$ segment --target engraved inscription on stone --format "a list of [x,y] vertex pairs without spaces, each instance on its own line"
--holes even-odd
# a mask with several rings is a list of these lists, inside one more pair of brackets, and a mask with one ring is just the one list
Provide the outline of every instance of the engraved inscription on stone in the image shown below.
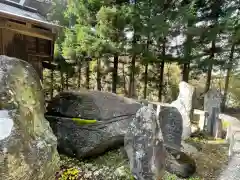
[[166,107],[160,112],[159,117],[159,119],[164,142],[167,146],[175,148],[180,149],[181,145],[182,134],[183,128],[183,122],[182,117],[180,113],[177,108],[173,107]]

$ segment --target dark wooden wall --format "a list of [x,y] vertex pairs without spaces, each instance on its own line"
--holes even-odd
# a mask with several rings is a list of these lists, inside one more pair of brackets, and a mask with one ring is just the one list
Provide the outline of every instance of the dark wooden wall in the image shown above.
[[30,63],[35,69],[39,75],[42,80],[43,73],[42,61],[51,61],[52,57],[52,41],[24,35],[7,29],[0,28],[0,50],[1,54],[3,54],[11,57],[15,57],[26,61]]

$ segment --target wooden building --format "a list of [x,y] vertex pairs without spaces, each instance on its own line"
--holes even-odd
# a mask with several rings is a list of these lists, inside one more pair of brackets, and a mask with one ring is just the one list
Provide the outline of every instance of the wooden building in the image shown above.
[[51,62],[53,59],[54,43],[59,26],[58,26],[47,21],[41,14],[38,10],[28,6],[24,6],[24,0],[19,0],[19,2],[16,0],[0,0],[0,53],[8,56],[15,57],[27,61],[32,64],[42,79],[43,66],[43,62]]

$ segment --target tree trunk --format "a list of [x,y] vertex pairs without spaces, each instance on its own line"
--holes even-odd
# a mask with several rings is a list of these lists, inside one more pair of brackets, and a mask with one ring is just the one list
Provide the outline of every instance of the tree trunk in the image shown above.
[[51,87],[50,94],[50,99],[52,99],[53,97],[54,88],[53,90],[54,86],[53,88],[54,80],[54,71],[52,68],[51,73],[51,82],[50,89]]
[[148,81],[148,64],[149,63],[145,64],[145,68],[144,77],[144,99],[148,98],[147,97],[147,93]]
[[158,94],[158,101],[161,102],[162,100],[163,82],[164,84],[164,73],[165,59],[164,60],[166,53],[166,38],[164,38],[164,41],[162,45],[162,62],[160,63],[159,70],[160,74],[159,75],[159,79]]
[[164,69],[165,63],[163,59],[160,66],[160,71],[159,82],[158,97],[158,101],[161,102],[162,100],[162,94],[163,90],[164,86],[163,88],[164,78]]
[[65,85],[64,80],[65,82],[63,72],[60,70],[61,84],[61,91],[65,90],[64,89],[64,83]]
[[100,73],[101,69],[101,60],[99,57],[97,60],[97,90],[100,91],[101,91],[101,71]]
[[212,41],[211,53],[209,59],[209,64],[207,74],[207,79],[205,89],[205,93],[209,90],[211,85],[211,81],[212,73],[213,65],[215,50],[215,41]]
[[207,78],[205,88],[205,93],[208,92],[209,88],[210,90],[211,83],[211,79],[212,73],[213,63],[211,58],[210,60],[207,73]]
[[[147,63],[145,65],[144,80],[144,99],[148,98],[147,97],[147,93],[148,81],[148,62],[144,62]],[[149,52],[150,37],[148,34],[147,44],[146,47],[146,51]],[[150,16],[149,14],[149,18],[150,20]]]
[[[133,37],[132,44],[133,52],[131,62],[130,78],[129,87],[129,97],[134,97],[135,95],[135,74],[136,58],[137,56],[135,48],[136,48],[137,41],[136,28],[136,21],[133,25]],[[135,16],[134,18],[139,16],[140,15],[136,12],[137,4],[137,0],[135,0],[134,3],[134,14],[135,12],[134,16]]]
[[117,88],[118,76],[118,54],[115,54],[114,56],[114,60],[113,65],[114,65],[112,73],[112,92],[115,93],[117,92]]
[[225,104],[227,99],[228,90],[229,86],[230,75],[232,70],[233,63],[233,59],[235,48],[235,44],[233,44],[231,48],[230,54],[229,56],[229,60],[227,70],[227,75],[225,76],[225,80],[224,93],[222,101],[222,110],[223,112],[225,108]]
[[136,54],[134,53],[132,57],[131,64],[131,72],[130,76],[129,91],[129,97],[134,97],[135,95],[135,91],[134,93],[135,89],[135,78],[134,80],[135,76],[135,68],[136,58]]
[[182,77],[182,81],[188,82],[189,80],[190,65],[190,62],[186,63],[183,64]]
[[127,87],[126,81],[125,68],[124,62],[123,64],[123,77],[124,91],[124,95],[127,96],[128,94],[127,89],[126,85]]
[[78,74],[77,87],[80,88],[81,86],[81,67],[82,69],[81,64],[79,61],[78,66]]
[[85,72],[86,80],[85,85],[87,89],[90,89],[90,70],[89,61],[87,61],[86,64]]
[[[186,43],[185,41],[184,48],[184,57],[186,61],[183,65],[182,77],[182,81],[188,82],[189,81],[190,65],[191,61],[192,45],[193,39],[192,35],[188,34],[187,33]],[[187,29],[191,28],[193,26],[194,22],[194,20],[190,19],[189,18],[187,25]]]
[[[132,56],[131,65],[130,79],[129,88],[129,97],[134,97],[135,95],[135,70],[136,66],[135,68],[136,62],[136,52],[134,51]],[[135,48],[136,46],[136,41],[137,43],[136,36],[135,32],[134,32],[132,44],[132,47]]]
[[65,78],[66,83],[65,81],[66,86],[67,91],[69,87],[69,74],[67,70],[66,75],[66,80]]
[[[144,99],[148,98],[147,97],[148,80],[148,62],[144,62],[146,63],[145,65],[144,80]],[[148,6],[149,11],[148,18],[149,22],[151,20],[151,16],[152,4],[151,0],[148,1],[149,8]],[[147,39],[146,52],[149,52],[150,38],[150,33],[149,31]],[[151,28],[151,26],[148,27]]]

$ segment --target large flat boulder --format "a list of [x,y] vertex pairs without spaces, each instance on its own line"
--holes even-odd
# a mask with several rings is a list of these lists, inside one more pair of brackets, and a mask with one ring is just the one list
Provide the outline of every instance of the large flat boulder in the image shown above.
[[[109,149],[118,147],[123,145],[124,139],[129,123],[131,122],[137,111],[141,106],[141,104],[131,99],[119,96],[112,93],[96,91],[80,91],[78,92],[63,92],[56,96],[48,105],[46,116],[54,132],[58,139],[58,148],[61,152],[79,159],[87,157],[99,155]],[[80,118],[84,120],[96,120],[96,122],[92,124],[79,124],[70,118]]]
[[47,120],[44,117],[44,98],[40,80],[36,72],[31,65],[24,61],[18,59],[5,56],[0,56],[0,179],[9,180],[49,180],[54,179],[55,173],[58,169],[59,157],[57,150],[57,140],[52,131]]

